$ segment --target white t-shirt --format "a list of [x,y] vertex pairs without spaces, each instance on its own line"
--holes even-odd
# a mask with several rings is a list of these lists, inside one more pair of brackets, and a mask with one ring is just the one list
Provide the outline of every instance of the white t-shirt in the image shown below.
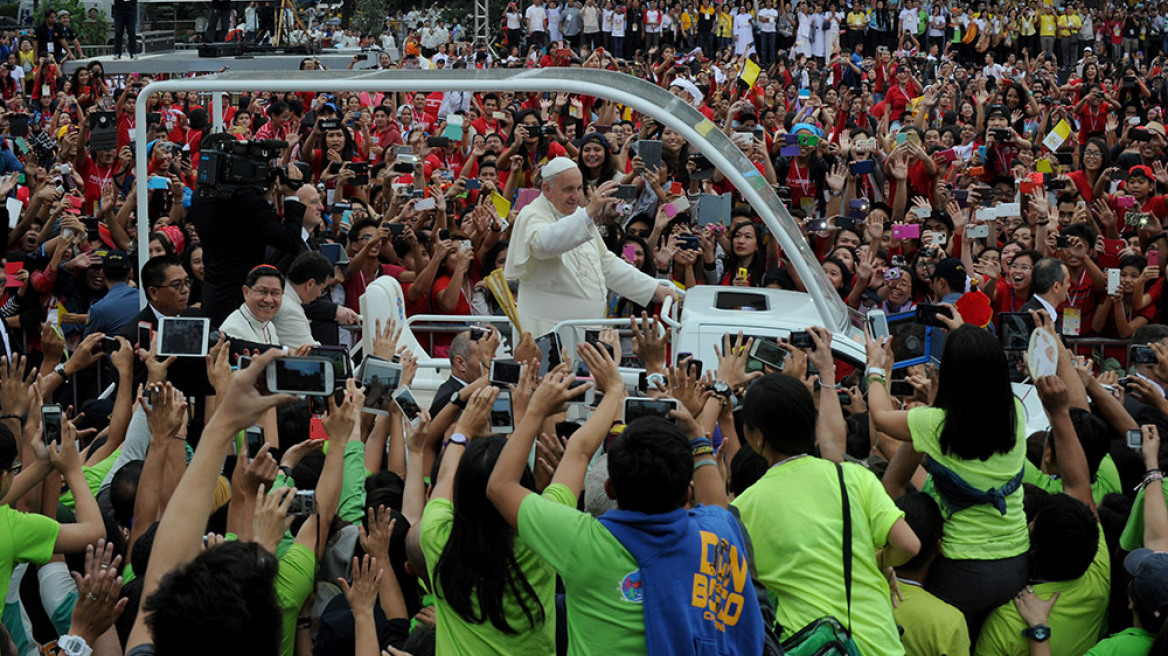
[[764,8],[757,11],[757,19],[759,31],[765,33],[774,33],[776,30],[776,24],[778,15],[778,11],[773,8]]
[[916,34],[919,23],[919,15],[917,10],[906,8],[901,10],[899,17],[901,25],[901,31]]
[[526,11],[525,17],[528,21],[528,26],[529,32],[546,32],[546,10],[541,6],[531,5]]
[[624,37],[626,33],[627,15],[621,12],[614,12],[612,19],[612,37]]

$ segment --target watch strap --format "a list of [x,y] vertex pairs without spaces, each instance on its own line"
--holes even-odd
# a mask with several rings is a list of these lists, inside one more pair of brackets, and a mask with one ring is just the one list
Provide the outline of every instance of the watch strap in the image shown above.
[[445,446],[448,446],[452,444],[459,445],[465,447],[467,446],[468,440],[467,435],[460,433],[453,433],[446,441]]
[[451,397],[450,403],[457,407],[461,409],[466,409],[468,403],[462,399],[460,395],[461,389],[454,392]]

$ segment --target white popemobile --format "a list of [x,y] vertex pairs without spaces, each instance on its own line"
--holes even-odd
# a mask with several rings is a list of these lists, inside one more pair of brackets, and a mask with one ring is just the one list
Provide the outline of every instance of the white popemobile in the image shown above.
[[[140,125],[146,122],[146,101],[152,93],[183,90],[204,92],[311,91],[326,87],[335,91],[378,91],[565,92],[614,100],[675,130],[695,149],[701,152],[745,198],[779,245],[788,264],[806,285],[808,292],[700,285],[687,291],[679,309],[667,301],[661,312],[663,323],[671,328],[671,354],[688,353],[712,367],[716,359],[713,348],[727,332],[779,339],[817,324],[833,331],[832,351],[838,359],[858,367],[866,361],[861,316],[847,308],[830,284],[801,231],[771,187],[729,137],[690,104],[661,87],[623,73],[581,68],[517,69],[418,71],[299,71],[274,74],[232,73],[151,83],[139,93],[135,107]],[[364,350],[369,351],[375,321],[392,319],[406,325],[401,342],[420,358],[419,371],[412,386],[421,394],[435,390],[446,379],[447,358],[430,358],[417,336],[436,327],[450,331],[469,323],[498,326],[512,345],[517,340],[506,317],[431,315],[405,316],[404,294],[396,280],[385,275],[370,285],[361,300]],[[588,329],[628,325],[625,319],[562,321],[554,330],[571,353]],[[1027,423],[1029,431],[1045,428],[1045,415],[1029,384],[1015,386],[1029,417],[1043,425]],[[138,140],[136,158],[139,169],[146,169],[146,142]],[[148,251],[149,226],[139,225],[138,235],[142,252]],[[634,386],[640,371],[624,367],[625,381]],[[146,186],[138,186],[139,206],[147,206]],[[222,101],[214,102],[217,125],[221,120]],[[148,220],[144,212],[139,215],[140,224]]]

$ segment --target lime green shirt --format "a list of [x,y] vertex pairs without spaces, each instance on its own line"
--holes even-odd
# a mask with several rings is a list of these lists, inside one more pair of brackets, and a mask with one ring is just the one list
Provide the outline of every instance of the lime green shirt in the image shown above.
[[[1023,504],[1024,490],[1020,487],[1006,497],[1007,514],[1003,516],[992,504],[984,504],[964,509],[948,517],[943,528],[942,553],[948,558],[957,560],[968,559],[995,560],[1014,557],[1029,550],[1029,538]],[[945,417],[944,409],[920,406],[909,411],[908,422],[914,449],[929,456],[958,475],[972,486],[982,490],[1001,487],[1021,471],[1026,460],[1025,426],[1022,421],[1025,416],[1021,403],[1016,401],[1017,418],[1015,443],[1006,454],[995,454],[986,460],[966,460],[942,453],[939,440]],[[938,493],[933,489],[930,493],[940,502]]]
[[[104,479],[121,453],[120,448],[111,453],[111,455],[91,467],[87,466],[82,466],[82,472],[86,479],[87,484],[92,493],[96,495]],[[71,509],[75,509],[75,501],[73,493],[70,489],[64,493],[60,498],[60,504]]]
[[917,585],[902,581],[898,585],[903,598],[894,610],[895,620],[904,630],[901,640],[907,654],[914,656],[970,656],[971,644],[966,622],[962,612]]
[[[1134,502],[1128,521],[1120,538],[1120,547],[1127,551],[1131,551],[1144,547],[1144,528],[1145,488],[1141,487]],[[1168,503],[1168,486],[1160,485],[1164,491],[1165,503]]]
[[[503,598],[505,617],[516,634],[504,634],[488,620],[480,623],[468,621],[448,605],[439,583],[437,566],[450,537],[455,513],[450,499],[435,498],[426,505],[421,521],[420,540],[430,578],[436,592],[436,653],[447,655],[551,656],[555,654],[555,570],[519,539],[514,540],[514,554],[520,570],[531,586],[544,610],[544,623],[532,628],[517,598],[508,592]],[[477,600],[472,596],[473,607],[478,608]],[[458,554],[465,558],[471,554]]]
[[530,494],[523,500],[519,512],[518,533],[528,547],[542,557],[560,575],[567,595],[568,656],[614,656],[646,653],[645,632],[642,601],[634,593],[630,582],[639,581],[639,568],[635,559],[598,520],[577,510],[575,497],[566,486],[555,484],[548,487],[542,495]]
[[1130,656],[1137,655],[1142,656],[1148,653],[1156,637],[1155,635],[1142,628],[1132,627],[1111,636],[1101,641],[1086,652],[1086,656]]
[[[1096,476],[1096,480],[1092,484],[1092,495],[1095,503],[1099,504],[1107,493],[1122,493],[1122,487],[1118,471],[1110,453],[1101,460]],[[1050,493],[1055,494],[1063,492],[1063,485],[1060,478],[1043,473],[1028,460],[1026,460],[1023,482],[1035,485]]]
[[6,505],[0,507],[0,600],[7,599],[7,593],[13,570],[17,564],[30,562],[39,565],[44,565],[52,558],[60,527],[59,523],[45,516],[20,512]]
[[[733,501],[752,540],[758,578],[777,599],[776,616],[787,638],[814,620],[830,614],[846,624],[848,615],[842,558],[842,501],[835,464],[807,455],[770,468],[763,477]],[[899,639],[889,595],[889,587],[878,566],[875,551],[885,546],[892,526],[903,516],[875,476],[862,467],[845,463],[844,470],[852,517],[853,565],[851,623],[854,638],[864,656],[898,656],[905,653]]]
[[[1104,535],[1100,529],[1096,556],[1084,574],[1076,580],[1038,583],[1033,585],[1034,592],[1042,599],[1048,599],[1057,591],[1060,596],[1050,613],[1047,624],[1051,627],[1050,652],[1059,656],[1082,656],[1095,645],[1104,630],[1110,591],[1110,557]],[[978,656],[1029,656],[1029,641],[1020,634],[1027,626],[1011,600],[993,610],[983,625],[974,654]]]
[[312,550],[300,544],[293,544],[279,559],[278,571],[275,582],[276,595],[283,617],[282,656],[293,656],[295,641],[297,619],[305,601],[313,590],[316,560]]

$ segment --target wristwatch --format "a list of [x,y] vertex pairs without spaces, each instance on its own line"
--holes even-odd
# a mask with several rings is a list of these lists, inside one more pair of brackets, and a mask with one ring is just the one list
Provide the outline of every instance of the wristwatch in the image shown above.
[[91,656],[93,650],[82,637],[74,635],[64,635],[59,638],[56,645],[65,656]]
[[1034,626],[1021,631],[1021,635],[1026,638],[1039,642],[1045,642],[1051,637],[1051,630],[1049,626],[1039,623]]
[[466,409],[467,405],[466,401],[462,401],[460,394],[461,390],[456,390],[452,395],[449,402],[455,406],[461,409]]
[[659,383],[663,386],[668,386],[668,380],[664,374],[658,373],[653,373],[646,376],[646,391],[657,389],[657,383]]
[[60,375],[62,379],[67,380],[68,376],[66,373],[64,363],[59,363],[54,367],[53,371],[59,375]]
[[452,444],[461,446],[465,448],[468,443],[468,439],[465,434],[458,433],[454,433],[446,442],[447,447]]
[[723,398],[724,399],[730,399],[733,395],[730,386],[725,381],[716,381],[708,386],[707,390],[712,392],[715,395]]

